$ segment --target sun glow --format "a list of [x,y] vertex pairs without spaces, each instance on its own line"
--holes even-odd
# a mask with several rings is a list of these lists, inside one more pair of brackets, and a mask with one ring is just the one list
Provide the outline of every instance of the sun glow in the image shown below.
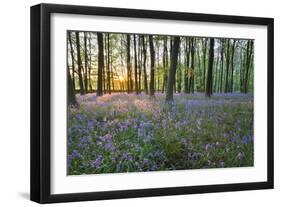
[[120,82],[123,82],[124,81],[124,77],[122,76],[120,76],[119,79]]

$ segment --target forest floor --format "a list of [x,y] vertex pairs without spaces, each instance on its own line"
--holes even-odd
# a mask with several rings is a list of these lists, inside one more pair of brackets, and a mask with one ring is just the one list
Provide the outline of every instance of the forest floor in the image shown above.
[[155,99],[143,94],[139,95],[131,94],[115,94],[98,97],[94,94],[89,94],[77,97],[80,104],[79,108],[68,108],[68,175],[104,173],[132,172],[170,170],[213,168],[253,166],[254,147],[253,140],[253,96],[238,93],[228,94],[215,94],[210,98],[205,97],[204,94],[174,94],[174,104],[165,104],[165,94],[157,93]]

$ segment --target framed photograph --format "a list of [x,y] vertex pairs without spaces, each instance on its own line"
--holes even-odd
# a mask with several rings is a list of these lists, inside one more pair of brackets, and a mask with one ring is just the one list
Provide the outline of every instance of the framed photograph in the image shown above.
[[63,202],[137,197],[203,193],[273,188],[273,34],[273,19],[269,18],[187,13],[160,11],[45,4],[31,6],[31,200],[41,203]]

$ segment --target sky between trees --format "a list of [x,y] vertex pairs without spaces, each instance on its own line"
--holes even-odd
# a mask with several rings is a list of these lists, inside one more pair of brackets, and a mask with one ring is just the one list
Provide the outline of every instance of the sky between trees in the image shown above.
[[254,47],[254,40],[221,38],[157,35],[135,34],[105,33],[97,32],[68,31],[67,34],[68,100],[68,105],[77,105],[75,94],[95,93],[99,96],[116,92],[133,93],[139,94],[143,92],[152,97],[155,97],[155,92],[166,93],[166,101],[173,101],[173,93],[186,93],[203,92],[209,97],[214,93],[231,93],[235,92],[248,93],[253,93]]

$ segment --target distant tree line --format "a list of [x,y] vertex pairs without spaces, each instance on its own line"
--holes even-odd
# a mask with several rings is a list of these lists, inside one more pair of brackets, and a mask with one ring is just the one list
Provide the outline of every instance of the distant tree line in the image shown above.
[[154,98],[156,92],[166,94],[166,101],[173,101],[173,93],[186,93],[203,92],[209,97],[214,93],[229,93],[236,92],[247,93],[253,91],[253,80],[254,40],[238,39],[198,37],[170,36],[156,35],[132,34],[125,34],[90,32],[68,31],[67,36],[68,47],[67,55],[68,99],[68,103],[72,105],[76,105],[75,93],[79,93],[82,95],[88,93],[94,93],[98,96],[115,92],[134,93],[139,94],[143,92]]

